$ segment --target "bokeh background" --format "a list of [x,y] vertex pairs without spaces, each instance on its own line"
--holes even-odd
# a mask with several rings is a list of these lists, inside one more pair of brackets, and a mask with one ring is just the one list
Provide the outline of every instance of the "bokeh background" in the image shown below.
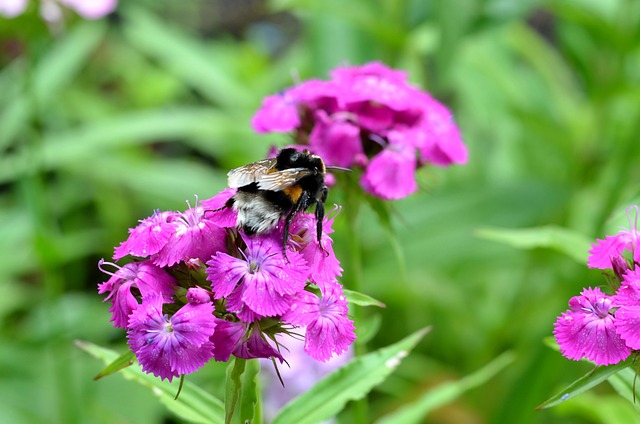
[[[387,345],[428,324],[434,327],[393,376],[369,395],[372,420],[444,383],[472,373],[505,351],[513,351],[516,360],[487,383],[424,418],[424,423],[627,423],[640,420],[632,405],[619,399],[606,384],[555,409],[534,412],[535,407],[591,368],[588,364],[567,361],[543,343],[558,315],[583,286],[603,284],[599,271],[586,269],[586,250],[572,255],[545,248],[523,250],[482,237],[481,228],[525,228],[554,225],[594,239],[615,230],[624,208],[638,201],[640,172],[640,4],[637,0],[211,0],[205,1],[125,0],[110,17],[90,22],[67,10],[61,23],[45,23],[34,0],[25,14],[13,19],[0,18],[0,422],[8,423],[180,423],[154,400],[148,389],[115,375],[94,383],[91,378],[104,366],[73,345],[76,338],[124,350],[124,334],[112,328],[95,286],[105,279],[95,264],[127,236],[127,229],[156,209],[180,210],[197,197],[208,198],[226,186],[226,170],[264,157],[270,145],[287,145],[285,135],[259,136],[252,132],[249,120],[265,96],[306,78],[324,78],[334,66],[377,60],[409,72],[411,80],[451,107],[470,150],[469,165],[420,171],[421,192],[392,205],[392,232],[386,231],[371,208],[365,208],[357,228],[363,250],[363,291],[387,304],[387,309],[364,311],[365,318],[380,327],[368,342],[369,351]],[[221,393],[223,368],[213,363],[192,378],[213,393]],[[336,218],[335,248],[348,264],[349,242],[344,213]]]

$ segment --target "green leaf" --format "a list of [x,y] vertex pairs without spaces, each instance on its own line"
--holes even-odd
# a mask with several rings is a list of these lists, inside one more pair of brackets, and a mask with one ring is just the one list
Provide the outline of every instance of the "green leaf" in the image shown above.
[[384,424],[401,423],[405,424],[420,423],[429,412],[454,400],[468,390],[482,385],[514,361],[514,354],[510,352],[505,352],[481,369],[472,374],[457,381],[443,384],[428,392],[416,401],[399,409],[398,411],[387,415],[375,422],[378,424]]
[[339,369],[316,384],[313,388],[294,399],[283,408],[274,420],[272,424],[297,424],[316,423],[334,416],[342,410],[348,401],[361,399],[374,387],[384,381],[397,367],[401,362],[430,329],[425,328],[392,345],[357,358]]
[[23,83],[28,93],[20,93],[7,107],[4,114],[0,115],[0,144],[0,148],[6,146],[27,123],[34,112],[33,108],[38,107],[44,114],[48,105],[64,87],[75,79],[82,66],[89,60],[90,55],[102,40],[106,32],[106,27],[103,22],[95,21],[91,22],[83,22],[76,26],[57,43],[50,48],[48,53],[38,64],[32,75],[26,74],[34,80]]
[[344,289],[344,293],[348,302],[356,305],[363,306],[376,306],[382,308],[386,308],[386,305],[380,301],[362,293],[350,290]]
[[587,253],[591,243],[590,239],[579,233],[564,228],[553,226],[544,226],[535,228],[517,229],[483,228],[476,231],[476,236],[486,239],[503,243],[520,249],[551,248],[566,254],[583,265],[587,259]]
[[[210,424],[224,423],[224,406],[222,402],[192,383],[186,381],[178,400],[174,399],[178,385],[160,379],[150,374],[144,373],[138,365],[133,365],[122,370],[121,374],[127,379],[134,381],[150,389],[153,394],[171,411],[182,419],[195,423]],[[76,341],[76,345],[93,356],[109,364],[118,359],[118,354],[111,350],[83,341]]]
[[131,8],[122,12],[125,18],[124,33],[132,44],[144,52],[154,57],[181,78],[197,89],[212,102],[229,108],[255,106],[254,93],[233,76],[238,74],[229,63],[234,57],[233,53],[237,54],[237,50],[232,50],[228,55],[220,45],[213,52],[211,47],[199,43],[196,39],[185,34],[161,21],[157,18],[141,9]]
[[537,410],[549,408],[555,406],[584,392],[596,386],[622,370],[628,367],[633,363],[633,359],[630,358],[625,361],[614,365],[606,366],[599,366],[582,377],[572,383],[556,395],[552,397],[537,407]]
[[640,386],[637,381],[638,379],[637,369],[635,369],[630,366],[621,370],[617,373],[609,377],[608,381],[620,396],[632,403],[636,408],[640,408],[638,404],[638,399],[640,396]]
[[260,370],[260,364],[257,359],[249,360],[239,358],[235,358],[228,365],[226,370],[225,397],[225,424],[231,424],[258,423],[263,421],[260,415],[260,405],[258,389],[258,378]]
[[110,375],[123,369],[133,364],[135,360],[135,354],[129,349],[112,362],[93,378],[97,380],[103,377]]

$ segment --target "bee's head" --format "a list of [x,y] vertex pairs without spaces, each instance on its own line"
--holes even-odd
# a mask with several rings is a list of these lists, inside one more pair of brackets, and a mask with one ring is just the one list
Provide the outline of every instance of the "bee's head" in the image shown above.
[[326,168],[324,162],[319,156],[311,154],[307,149],[301,152],[293,148],[286,148],[281,150],[277,156],[277,163],[276,167],[279,169],[296,168],[305,168],[314,170],[320,173],[326,173]]

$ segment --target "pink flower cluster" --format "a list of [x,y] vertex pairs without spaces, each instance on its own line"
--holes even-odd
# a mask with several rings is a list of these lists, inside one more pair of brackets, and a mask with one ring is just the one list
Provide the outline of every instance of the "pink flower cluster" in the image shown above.
[[[248,237],[236,228],[236,211],[221,206],[235,193],[235,189],[227,189],[200,205],[182,212],[157,212],[130,230],[128,239],[115,249],[114,260],[130,257],[134,260],[121,266],[101,261],[100,268],[112,277],[99,285],[99,293],[108,295],[104,301],[110,301],[113,325],[127,330],[128,342],[144,371],[169,380],[182,374],[194,372],[212,358],[218,361],[228,361],[231,355],[241,358],[275,358],[284,361],[276,335],[293,335],[304,339],[306,354],[324,363],[333,356],[343,354],[355,339],[354,324],[348,317],[347,302],[337,279],[343,272],[332,248],[331,232],[334,214],[328,214],[323,223],[322,246],[315,237],[315,219],[312,214],[298,213],[292,223],[287,247],[282,245],[283,235],[281,226],[268,234]],[[114,273],[103,270],[105,264],[115,266]]]
[[554,335],[562,353],[566,357],[573,360],[587,359],[599,365],[615,364],[626,359],[633,350],[640,350],[640,270],[638,266],[640,257],[640,234],[637,227],[638,206],[628,209],[628,213],[635,211],[635,222],[614,236],[607,236],[602,240],[598,240],[589,251],[588,264],[590,268],[610,269],[613,294],[606,294],[599,288],[585,288],[581,294],[570,299],[569,304],[570,308],[557,319],[554,330]]
[[338,68],[332,71],[330,80],[308,80],[279,94],[265,98],[261,107],[253,117],[253,129],[260,133],[293,131],[295,140],[324,159],[327,165],[362,168],[361,185],[368,193],[383,199],[400,199],[416,191],[417,185],[414,174],[417,168],[429,164],[444,166],[467,163],[467,150],[461,139],[460,132],[447,108],[428,94],[410,85],[405,72],[391,69],[378,61],[359,66]]

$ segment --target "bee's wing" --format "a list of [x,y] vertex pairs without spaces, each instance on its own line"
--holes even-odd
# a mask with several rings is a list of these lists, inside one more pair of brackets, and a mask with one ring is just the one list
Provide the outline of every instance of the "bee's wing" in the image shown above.
[[245,165],[231,170],[227,173],[229,187],[234,188],[238,188],[258,181],[261,177],[269,172],[276,164],[276,158],[269,158]]
[[263,175],[257,180],[258,188],[264,190],[279,191],[287,188],[293,185],[302,178],[313,173],[312,170],[305,168],[291,168],[285,170],[268,173]]

